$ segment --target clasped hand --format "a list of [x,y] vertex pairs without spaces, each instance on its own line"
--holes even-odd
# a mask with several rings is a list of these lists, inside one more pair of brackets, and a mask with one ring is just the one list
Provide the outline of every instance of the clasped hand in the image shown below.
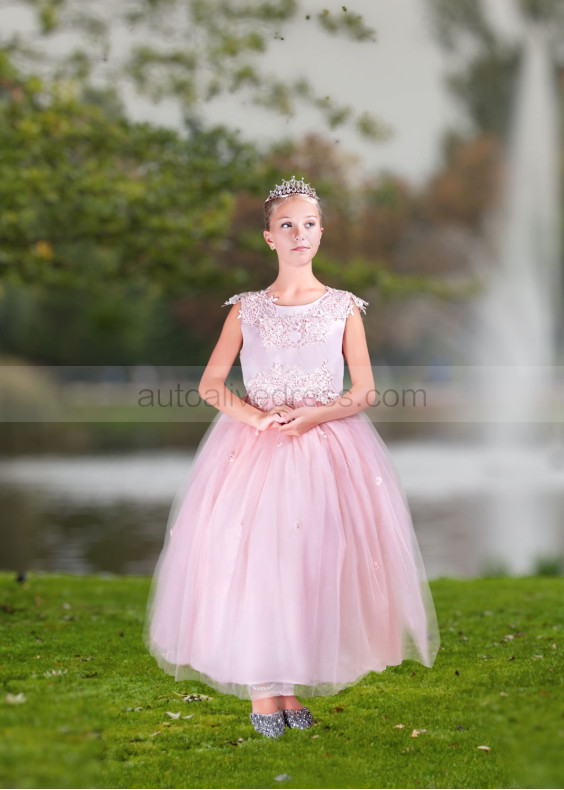
[[313,427],[318,424],[315,418],[316,407],[303,407],[292,408],[284,403],[267,411],[258,420],[256,426],[261,431],[274,427],[281,433],[292,436],[300,436]]

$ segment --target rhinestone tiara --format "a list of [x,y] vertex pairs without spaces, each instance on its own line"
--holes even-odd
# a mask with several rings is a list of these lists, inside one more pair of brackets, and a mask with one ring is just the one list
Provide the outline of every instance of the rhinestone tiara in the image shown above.
[[291,180],[282,179],[282,184],[276,185],[275,189],[271,191],[265,202],[266,203],[276,198],[283,197],[294,194],[302,194],[319,199],[314,188],[307,184],[302,180],[297,181],[294,175]]

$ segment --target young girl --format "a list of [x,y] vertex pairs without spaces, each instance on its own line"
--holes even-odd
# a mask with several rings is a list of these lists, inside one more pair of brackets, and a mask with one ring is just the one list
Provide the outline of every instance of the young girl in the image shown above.
[[[432,667],[440,644],[435,611],[405,495],[388,450],[364,410],[374,402],[374,382],[361,313],[368,303],[351,292],[322,285],[311,268],[323,234],[321,205],[313,187],[293,178],[276,186],[265,202],[265,241],[278,255],[278,276],[269,288],[234,295],[223,304],[232,306],[198,388],[201,396],[219,410],[199,445],[190,474],[171,509],[164,546],[153,577],[144,629],[144,643],[162,669],[179,680],[190,678],[252,702],[251,722],[258,732],[272,738],[284,734],[285,727],[310,728],[313,714],[295,696],[333,695],[364,677],[410,658]],[[246,394],[241,399],[224,385],[239,351]],[[350,371],[352,388],[343,394],[344,360]]]

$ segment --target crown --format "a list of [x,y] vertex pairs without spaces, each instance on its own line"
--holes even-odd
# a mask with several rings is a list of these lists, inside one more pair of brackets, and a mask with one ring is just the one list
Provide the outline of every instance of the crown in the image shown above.
[[283,197],[294,194],[302,194],[313,197],[318,199],[315,189],[308,184],[304,183],[304,179],[297,181],[293,175],[291,180],[282,179],[282,184],[276,185],[275,189],[271,191],[265,202],[266,203],[276,198]]

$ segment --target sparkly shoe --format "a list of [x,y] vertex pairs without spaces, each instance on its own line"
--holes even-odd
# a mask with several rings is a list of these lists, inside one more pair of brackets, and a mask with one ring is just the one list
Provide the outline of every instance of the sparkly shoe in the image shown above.
[[284,712],[280,709],[269,714],[263,714],[252,712],[249,715],[252,723],[256,731],[268,737],[279,737],[285,733],[285,721]]
[[284,712],[286,723],[289,727],[303,729],[310,728],[313,723],[313,716],[310,710],[304,705],[301,709],[286,709]]

